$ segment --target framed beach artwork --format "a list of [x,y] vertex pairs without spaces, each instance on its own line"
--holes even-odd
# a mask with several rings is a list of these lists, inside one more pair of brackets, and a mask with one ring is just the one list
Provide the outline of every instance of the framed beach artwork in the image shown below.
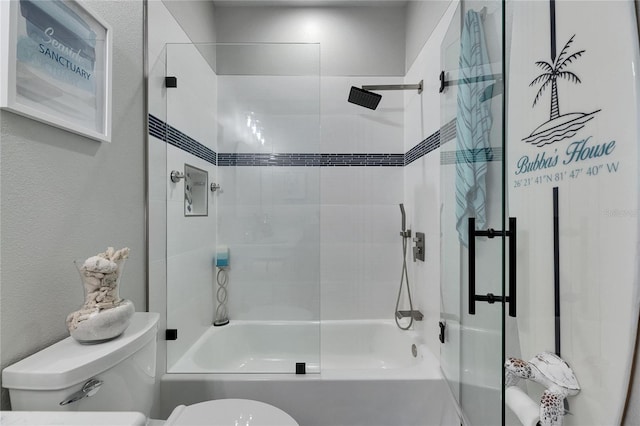
[[111,69],[112,31],[108,24],[84,6],[72,0],[1,0],[0,5],[0,107],[24,116],[100,141],[111,142],[111,95],[112,73]]

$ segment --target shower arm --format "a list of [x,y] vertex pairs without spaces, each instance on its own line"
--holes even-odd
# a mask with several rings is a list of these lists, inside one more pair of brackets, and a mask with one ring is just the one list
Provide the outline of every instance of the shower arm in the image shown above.
[[362,86],[363,90],[375,91],[388,90],[417,90],[419,94],[423,92],[423,81],[419,81],[421,82],[417,84],[408,84],[386,85],[366,85]]

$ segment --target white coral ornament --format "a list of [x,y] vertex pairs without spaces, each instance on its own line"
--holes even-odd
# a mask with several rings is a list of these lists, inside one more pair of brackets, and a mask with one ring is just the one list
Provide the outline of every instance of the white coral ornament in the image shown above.
[[110,246],[106,251],[83,261],[75,261],[84,288],[85,296],[84,303],[80,309],[68,315],[66,321],[68,329],[72,337],[81,343],[96,343],[113,339],[121,334],[127,328],[135,310],[134,304],[130,301],[119,297],[119,286],[125,262],[129,255],[129,247],[117,250]]

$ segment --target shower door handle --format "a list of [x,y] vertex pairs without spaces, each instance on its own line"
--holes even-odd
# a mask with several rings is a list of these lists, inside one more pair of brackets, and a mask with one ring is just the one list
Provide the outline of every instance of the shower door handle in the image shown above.
[[[475,229],[475,218],[470,217],[468,220],[468,237],[469,297],[469,315],[475,315],[475,301],[483,301],[492,304],[496,302],[509,302],[509,316],[515,317],[517,312],[516,283],[516,249],[517,245],[516,238],[517,231],[516,218],[509,218],[509,230],[505,231],[497,231],[491,228],[485,231]],[[491,293],[484,295],[477,295],[475,287],[475,238],[481,236],[487,237],[491,239],[497,236],[504,236],[509,237],[509,296],[497,296]]]

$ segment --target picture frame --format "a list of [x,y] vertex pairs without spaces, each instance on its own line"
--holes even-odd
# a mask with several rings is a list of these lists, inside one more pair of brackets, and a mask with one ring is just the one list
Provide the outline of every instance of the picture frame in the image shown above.
[[99,141],[111,142],[112,74],[112,29],[110,25],[85,6],[73,0],[0,0],[0,107],[35,120]]

